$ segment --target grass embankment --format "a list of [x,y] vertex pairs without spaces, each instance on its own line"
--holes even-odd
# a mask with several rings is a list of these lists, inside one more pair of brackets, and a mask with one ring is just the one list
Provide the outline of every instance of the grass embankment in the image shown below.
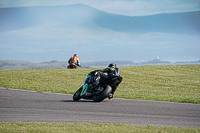
[[[173,102],[196,103],[200,104],[200,65],[181,65],[179,66],[147,66],[125,67],[120,67],[123,80],[116,91],[114,97],[117,98],[138,99],[143,100],[164,101]],[[0,71],[0,87],[20,89],[37,91],[69,94],[73,94],[83,83],[86,76],[90,71],[97,69],[98,68],[89,68],[85,69],[50,69],[14,70]]]
[[[185,65],[181,66],[148,66],[126,67],[120,67],[123,80],[119,86],[114,96],[120,98],[139,99],[144,100],[167,101],[173,102],[200,103],[200,65]],[[91,71],[96,69],[78,69],[74,70],[64,69],[35,69],[31,70],[16,70],[0,71],[0,87],[11,88],[29,90],[45,92],[62,93],[72,94],[82,85],[87,74]],[[151,132],[164,133],[172,132],[177,133],[188,132],[200,133],[200,128],[169,127],[159,127],[151,125],[147,126],[135,126],[120,124],[102,124],[95,123],[91,124],[81,123],[32,123],[10,122],[0,122],[0,132],[8,133],[27,132],[74,132],[72,133],[79,132],[106,132],[110,133],[125,132],[147,133]]]
[[176,127],[159,127],[150,125],[148,126],[136,126],[121,124],[101,124],[95,123],[91,124],[81,123],[77,123],[73,124],[69,123],[35,123],[7,122],[0,122],[0,132],[7,133],[22,133],[20,132],[27,133],[33,132],[42,133],[56,133],[54,132],[64,133],[68,132],[73,133],[119,133],[151,133],[149,132],[156,133],[198,133],[200,132],[200,128],[196,128]]

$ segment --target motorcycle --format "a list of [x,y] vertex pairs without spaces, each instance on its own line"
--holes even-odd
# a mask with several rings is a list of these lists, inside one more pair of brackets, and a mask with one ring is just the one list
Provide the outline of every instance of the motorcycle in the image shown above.
[[[122,77],[118,75],[107,75],[104,79],[100,80],[98,84],[94,86],[92,83],[93,82],[90,82],[82,86],[74,93],[73,98],[74,101],[78,101],[82,98],[83,99],[91,99],[95,102],[100,102],[107,98],[110,98],[110,95],[112,91],[113,87],[114,87],[118,86],[121,82],[122,81]],[[89,87],[88,88],[87,91],[89,92],[85,92],[84,88],[86,88],[85,86]]]
[[76,70],[77,66],[77,63],[74,61],[70,61],[68,67],[66,68],[71,69],[75,68]]

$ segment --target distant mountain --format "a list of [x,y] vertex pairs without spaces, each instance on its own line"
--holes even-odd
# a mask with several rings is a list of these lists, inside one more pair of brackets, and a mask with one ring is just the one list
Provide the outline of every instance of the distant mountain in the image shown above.
[[0,60],[0,70],[6,70],[21,69],[63,69],[67,67],[68,63],[63,61],[55,61],[57,60],[44,62],[36,63],[30,62],[18,61],[14,61]]
[[195,60],[200,58],[200,48],[199,44],[200,26],[200,11],[193,12],[161,14],[146,16],[126,16],[107,13],[85,5],[79,4],[75,5],[59,6],[36,7],[0,8],[0,54],[1,52],[0,60],[18,60],[34,62],[40,62],[52,60],[67,60],[75,53],[79,54],[82,62],[89,62],[117,60],[149,60],[157,56],[161,57],[165,60]]
[[101,27],[109,28],[110,29],[114,31],[123,32],[133,32],[144,33],[153,32],[172,33],[187,34],[196,33],[200,34],[200,19],[197,17],[200,16],[200,11],[196,11],[198,12],[178,13],[172,13],[160,14],[148,16],[136,16],[138,17],[123,16],[115,15],[111,14],[103,13],[94,18],[94,23]]
[[[37,26],[43,25],[53,24],[58,25],[55,27],[61,27],[65,28],[65,26],[71,27],[72,26],[83,25],[84,20],[85,18],[85,22],[89,22],[88,18],[92,17],[98,10],[95,9],[91,7],[84,5],[78,4],[76,5],[61,6],[57,6],[31,7],[24,7],[4,8],[0,8],[0,32],[10,31],[15,30],[30,28]],[[50,26],[49,28],[51,28],[51,25]]]
[[119,15],[112,14],[101,11],[86,5],[79,4],[75,5],[62,6],[42,7],[30,7],[0,8],[0,32],[11,31],[13,30],[29,28],[44,24],[46,25],[51,24],[56,24],[56,27],[63,27],[68,26],[66,27],[81,26],[86,26],[90,27],[95,25],[99,27],[110,29],[117,32],[140,32],[138,33],[147,32],[180,33],[184,34],[193,33],[200,33],[200,21],[199,17],[200,15],[200,11],[193,12],[160,14],[147,16],[137,16],[135,17]]

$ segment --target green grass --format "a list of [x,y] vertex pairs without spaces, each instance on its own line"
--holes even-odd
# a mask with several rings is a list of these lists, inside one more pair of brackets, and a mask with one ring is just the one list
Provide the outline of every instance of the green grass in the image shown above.
[[[123,80],[115,93],[114,97],[122,98],[135,99],[146,100],[163,101],[174,102],[195,103],[200,104],[200,65],[181,65],[179,66],[147,66],[125,67],[120,67]],[[68,69],[48,69],[16,70],[0,71],[0,87],[19,89],[47,92],[59,93],[72,94],[82,85],[87,74],[87,73],[98,68],[78,69],[74,70]],[[114,133],[123,132],[130,133],[128,132],[141,133],[147,133],[151,132],[156,133],[200,133],[200,128],[170,127],[159,127],[155,125],[141,126],[136,126],[121,124],[114,124],[94,123],[90,124],[82,123],[34,123],[10,122],[0,122],[0,132],[7,133],[17,133],[38,132],[47,133],[61,132],[86,133],[84,132],[91,133],[95,132],[100,133]]]
[[[162,101],[200,104],[200,65],[180,65],[176,66],[146,66],[124,67],[119,67],[121,70],[121,75],[123,78],[123,80],[116,91],[114,96],[115,98],[138,99],[143,100]],[[82,85],[87,74],[91,71],[100,68],[87,68],[83,69],[34,69],[18,70],[14,70],[0,71],[0,87],[19,89],[38,91],[45,92],[61,93],[68,94],[72,94]]]
[[149,132],[156,133],[198,133],[200,132],[200,128],[196,128],[194,127],[190,128],[182,127],[160,127],[152,125],[144,126],[136,126],[121,124],[107,124],[99,123],[101,124],[95,123],[91,124],[81,123],[77,123],[73,124],[69,123],[32,123],[12,122],[0,122],[0,132],[5,133],[37,133],[53,133],[57,132],[62,133],[69,133],[67,132],[74,133],[122,133],[147,133],[151,133]]

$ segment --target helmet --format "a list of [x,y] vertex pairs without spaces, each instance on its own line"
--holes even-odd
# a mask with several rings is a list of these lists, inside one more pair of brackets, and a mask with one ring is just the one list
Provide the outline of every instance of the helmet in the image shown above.
[[111,68],[116,68],[116,64],[112,63],[107,66]]
[[78,57],[78,55],[76,54],[74,54],[74,57]]

